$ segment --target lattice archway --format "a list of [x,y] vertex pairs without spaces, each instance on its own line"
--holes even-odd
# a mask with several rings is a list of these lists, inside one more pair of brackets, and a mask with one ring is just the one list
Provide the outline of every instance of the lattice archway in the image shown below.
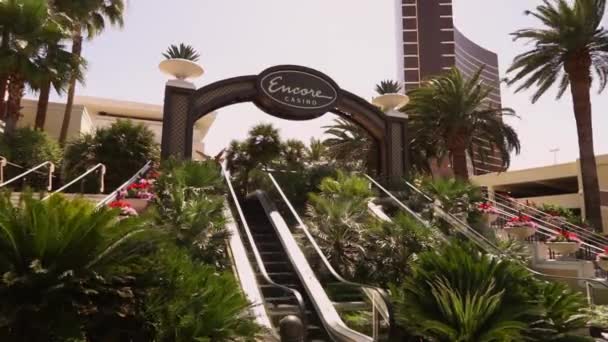
[[192,158],[193,129],[195,122],[209,113],[232,104],[251,102],[270,115],[292,120],[306,120],[318,117],[328,112],[334,113],[363,127],[375,140],[378,146],[379,176],[390,184],[404,176],[408,168],[407,149],[407,121],[405,116],[394,116],[386,114],[367,101],[339,87],[332,79],[320,72],[306,67],[286,65],[269,68],[258,75],[240,76],[219,81],[196,90],[168,84],[165,90],[165,96],[161,153],[164,159],[172,156],[180,158]]

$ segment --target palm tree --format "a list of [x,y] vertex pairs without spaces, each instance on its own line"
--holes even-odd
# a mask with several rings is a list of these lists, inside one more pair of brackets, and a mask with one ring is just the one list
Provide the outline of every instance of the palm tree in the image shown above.
[[288,139],[282,144],[281,149],[281,157],[283,166],[285,166],[290,169],[299,168],[304,167],[304,162],[305,156],[307,151],[304,143],[296,139]]
[[167,50],[167,51],[162,54],[166,59],[185,59],[193,62],[197,62],[200,58],[200,54],[190,45],[186,45],[181,42],[179,46],[175,45],[171,45]]
[[261,168],[266,169],[280,156],[281,150],[281,141],[278,129],[276,129],[272,124],[258,124],[250,129],[248,136],[245,142],[246,146],[246,150],[250,157],[253,163],[253,167],[260,166]]
[[373,195],[369,183],[365,178],[354,176],[353,177],[338,171],[337,178],[324,178],[319,186],[319,193],[310,193],[307,211],[310,227],[324,253],[335,268],[345,276],[353,277],[357,267],[361,262],[365,251],[364,231],[365,223],[371,219],[367,211],[367,204]]
[[506,168],[510,163],[510,152],[514,151],[519,154],[520,144],[516,133],[511,126],[503,122],[503,116],[515,116],[514,110],[507,108],[496,108],[487,104],[487,98],[492,90],[484,86],[480,78],[482,69],[478,70],[471,78],[465,79],[458,69],[454,68],[445,74],[432,78],[421,87],[410,92],[410,101],[403,110],[410,113],[410,121],[414,127],[424,132],[426,136],[434,136],[437,149],[449,152],[452,162],[452,168],[456,177],[467,181],[469,174],[467,163],[467,153],[472,156],[475,151],[483,155],[486,151],[473,141],[477,140],[488,141],[493,152],[498,151],[502,158],[502,166]]
[[35,121],[35,128],[39,130],[44,130],[50,95],[52,87],[59,95],[66,90],[70,80],[69,75],[75,73],[78,81],[82,83],[84,80],[83,75],[86,64],[82,57],[73,56],[72,53],[64,49],[64,46],[59,40],[51,39],[44,44],[44,57],[41,61],[41,69],[31,86],[39,91],[39,96]]
[[402,88],[402,87],[397,81],[391,80],[384,80],[377,84],[375,88],[375,91],[380,95],[395,93],[399,93],[399,92]]
[[319,139],[311,138],[309,146],[306,152],[306,158],[309,163],[314,164],[322,163],[326,161],[327,149],[324,143]]
[[[106,21],[113,25],[124,26],[123,18],[125,7],[125,0],[84,0],[80,1],[66,0],[53,0],[55,12],[64,13],[71,19],[72,43],[72,53],[75,58],[80,58],[82,52],[83,40],[83,34],[87,34],[88,38],[92,38],[101,33],[106,25]],[[61,129],[59,140],[62,145],[66,140],[70,122],[75,94],[76,83],[79,77],[78,72],[72,72],[70,78],[66,106]]]
[[524,39],[533,43],[533,48],[517,56],[508,71],[514,74],[508,84],[512,84],[522,81],[516,92],[534,87],[537,88],[532,98],[533,103],[541,97],[555,84],[558,88],[557,98],[560,98],[570,86],[577,128],[583,188],[585,199],[585,213],[589,222],[597,229],[601,231],[602,225],[600,195],[593,141],[592,114],[590,98],[590,90],[592,83],[592,73],[596,74],[600,90],[604,89],[608,81],[608,31],[601,27],[606,5],[606,0],[577,0],[571,5],[567,0],[551,0],[544,3],[528,13],[541,21],[544,27],[521,29],[512,34],[515,40]]
[[6,122],[6,132],[11,135],[15,129],[20,115],[21,105],[21,100],[24,94],[26,83],[36,76],[40,68],[41,52],[41,47],[49,36],[60,34],[60,27],[52,21],[45,0],[11,0],[0,3],[0,28],[2,32],[2,43],[0,47],[0,94],[4,94],[8,87],[9,97],[6,109],[2,108],[0,115]]
[[328,126],[324,126],[325,132],[329,137],[322,142],[327,148],[327,152],[330,157],[349,167],[360,168],[366,167],[368,163],[367,158],[371,154],[374,143],[372,139],[364,128],[346,119],[339,118],[334,120],[334,124]]

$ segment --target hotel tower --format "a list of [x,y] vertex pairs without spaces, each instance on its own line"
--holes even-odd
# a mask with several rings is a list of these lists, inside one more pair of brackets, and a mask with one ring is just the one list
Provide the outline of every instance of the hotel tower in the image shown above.
[[[496,54],[479,46],[467,38],[454,27],[453,16],[452,0],[395,0],[397,18],[398,70],[398,80],[402,82],[406,91],[419,87],[424,80],[446,71],[455,66],[466,76],[472,76],[480,67],[484,67],[481,77],[484,84],[493,90],[488,99],[488,105],[495,106],[501,106],[500,82],[498,64],[498,58]],[[490,172],[502,171],[500,154],[492,152],[488,143],[484,141],[478,141],[478,145],[487,151],[484,159],[476,151],[473,156],[471,166],[475,174],[482,174]]]

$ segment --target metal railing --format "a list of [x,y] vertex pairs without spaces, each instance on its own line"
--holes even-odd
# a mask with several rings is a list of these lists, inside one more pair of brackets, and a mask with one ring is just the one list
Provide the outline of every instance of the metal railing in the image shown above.
[[320,258],[326,268],[335,279],[340,283],[362,289],[365,294],[369,299],[372,305],[372,315],[373,323],[372,328],[373,334],[372,338],[375,342],[379,340],[379,323],[378,314],[389,324],[389,340],[391,340],[391,333],[395,326],[394,313],[390,300],[386,292],[382,289],[378,287],[350,281],[343,278],[333,267],[310,232],[307,226],[303,221],[293,206],[272,174],[269,171],[267,174],[271,180],[275,188],[289,209],[291,213],[298,223],[300,230],[303,231],[307,239],[312,246],[316,253]]
[[55,164],[49,161],[46,161],[12,178],[7,181],[0,184],[0,188],[10,184],[17,180],[21,179],[32,173],[34,173],[38,170],[48,165],[48,183],[47,190],[50,191],[52,190],[53,180],[53,174],[55,170]]
[[[531,206],[529,206],[514,199],[495,193],[494,196],[496,198],[492,200],[489,196],[485,196],[487,200],[512,212],[522,212],[534,220],[546,225],[559,229],[565,226],[567,230],[576,233],[590,242],[598,245],[598,247],[608,246],[608,238],[591,230],[573,224],[564,220],[560,220],[559,225],[554,222],[550,222],[551,215]],[[511,206],[504,202],[514,204]],[[496,200],[497,197],[500,201]]]
[[100,180],[100,188],[99,192],[102,193],[105,191],[104,180],[106,169],[105,164],[100,163],[89,169],[82,174],[63,186],[44,197],[42,200],[46,200],[55,194],[60,193],[74,184],[79,181],[83,179],[90,174],[95,171],[100,170],[99,174]]
[[[584,283],[586,289],[588,302],[591,306],[594,302],[592,289],[597,288],[608,289],[608,285],[606,281],[590,278],[553,275],[540,272],[533,269],[512,255],[505,252],[497,246],[485,236],[478,232],[461,219],[445,211],[435,204],[434,200],[422,191],[407,181],[406,185],[429,201],[429,204],[433,206],[434,212],[470,240],[483,250],[487,252],[501,257],[505,257],[517,262],[530,272],[536,276],[548,279],[568,280],[580,282]],[[400,202],[395,197],[391,197]],[[404,207],[406,205],[402,203]]]
[[5,157],[0,156],[0,183],[3,183],[4,181],[4,169],[7,165],[8,161],[7,160]]
[[148,161],[141,169],[136,172],[133,176],[118,187],[111,193],[107,195],[104,199],[97,203],[96,208],[99,208],[111,202],[116,199],[117,195],[123,190],[136,181],[148,172],[151,168],[153,164],[153,161]]
[[254,238],[246,219],[231,181],[230,178],[230,173],[223,164],[221,166],[225,181],[229,190],[229,195],[233,202],[242,226],[248,241],[256,263],[261,274],[265,281],[270,285],[277,288],[294,297],[300,314],[300,319],[304,327],[308,327],[308,321],[305,304],[302,296],[298,291],[277,283],[272,280],[267,271],[259,251],[257,248]]

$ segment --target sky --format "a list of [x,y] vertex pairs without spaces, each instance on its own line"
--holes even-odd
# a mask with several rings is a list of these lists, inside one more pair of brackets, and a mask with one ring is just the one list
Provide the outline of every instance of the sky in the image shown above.
[[[395,79],[397,74],[397,53],[394,0],[129,0],[124,29],[109,29],[100,36],[85,44],[84,54],[89,63],[85,85],[78,89],[77,94],[157,104],[162,104],[166,77],[158,70],[161,54],[169,45],[182,42],[193,45],[201,54],[201,62],[206,74],[193,82],[199,87],[229,77],[256,74],[270,66],[280,64],[299,64],[317,69],[329,75],[343,88],[367,99],[372,99],[374,85],[383,79]],[[502,86],[503,105],[514,109],[521,118],[507,121],[516,128],[522,143],[522,153],[512,158],[511,170],[550,164],[575,160],[579,156],[576,131],[569,94],[557,101],[553,90],[535,104],[530,103],[530,93],[513,94],[514,89]],[[454,23],[464,34],[477,43],[498,53],[502,76],[517,53],[525,51],[526,44],[513,41],[508,34],[517,29],[538,25],[534,19],[524,15],[524,11],[540,4],[542,0],[454,0]],[[283,137],[308,141],[311,136],[321,136],[324,125],[330,124],[333,118],[331,114],[311,121],[296,122],[277,119],[262,112],[250,103],[222,108],[205,141],[206,151],[210,154],[218,152],[232,140],[245,138],[249,128],[259,122],[273,123],[279,128]],[[608,116],[605,112],[608,107],[608,97],[593,90],[592,99],[594,114],[594,133],[596,154],[608,153]],[[549,151],[559,149],[556,154]]]

